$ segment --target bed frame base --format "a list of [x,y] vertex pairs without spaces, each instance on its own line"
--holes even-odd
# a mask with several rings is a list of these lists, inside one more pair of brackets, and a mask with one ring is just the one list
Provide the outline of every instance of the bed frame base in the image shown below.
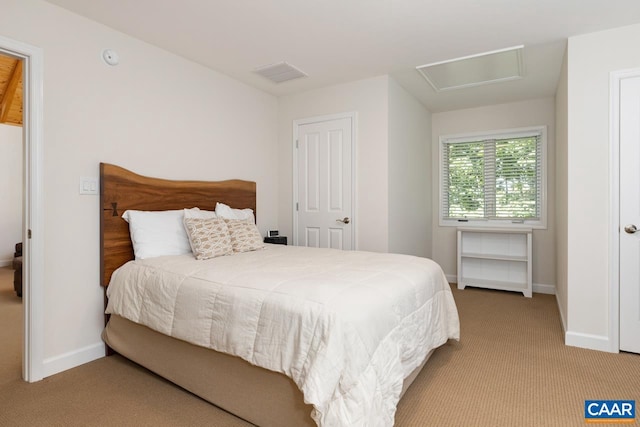
[[291,379],[282,374],[266,370],[252,365],[240,358],[193,345],[159,333],[113,314],[103,333],[103,340],[120,354],[217,406],[256,425],[267,427],[299,427],[316,425],[310,417],[312,406],[304,403],[301,393]]
[[[109,322],[102,335],[105,342],[118,353],[204,399],[229,412],[258,426],[267,427],[296,427],[317,426],[311,417],[312,406],[304,403],[303,395],[292,380],[287,376],[252,365],[240,358],[198,346],[164,335],[116,315],[112,315]],[[433,352],[404,380],[402,395],[405,393]],[[149,349],[162,349],[162,351],[149,351]]]

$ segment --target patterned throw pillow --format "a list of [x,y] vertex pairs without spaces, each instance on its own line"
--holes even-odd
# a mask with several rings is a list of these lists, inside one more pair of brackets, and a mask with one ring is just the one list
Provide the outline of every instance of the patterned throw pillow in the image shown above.
[[220,218],[212,218],[208,219],[196,218],[188,218],[184,217],[184,225],[187,232],[192,249],[196,259],[201,260],[232,254],[233,250],[231,239],[227,226],[224,220]]
[[264,244],[260,233],[255,224],[251,219],[241,220],[225,219],[231,238],[231,242],[234,252],[245,252],[252,251],[264,248]]

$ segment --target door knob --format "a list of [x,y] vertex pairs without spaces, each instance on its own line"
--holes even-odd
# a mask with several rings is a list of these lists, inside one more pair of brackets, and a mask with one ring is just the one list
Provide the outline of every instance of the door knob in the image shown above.
[[629,234],[633,234],[637,232],[638,230],[636,226],[632,224],[631,224],[624,227],[624,231]]
[[349,224],[350,222],[350,221],[349,217],[346,217],[342,219],[338,219],[335,221],[340,222],[341,222],[345,224]]

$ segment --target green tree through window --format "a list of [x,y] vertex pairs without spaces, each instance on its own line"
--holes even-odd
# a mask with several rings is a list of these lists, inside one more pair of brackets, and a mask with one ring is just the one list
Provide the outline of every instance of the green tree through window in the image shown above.
[[539,220],[541,216],[542,152],[542,141],[541,132],[537,131],[525,135],[509,136],[497,135],[491,138],[478,138],[443,140],[442,177],[443,219],[464,220],[474,219],[493,220]]

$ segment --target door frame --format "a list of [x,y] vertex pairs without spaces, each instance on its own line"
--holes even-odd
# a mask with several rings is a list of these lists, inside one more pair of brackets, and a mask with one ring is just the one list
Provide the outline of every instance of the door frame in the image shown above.
[[23,208],[23,294],[23,314],[24,318],[23,339],[22,372],[23,379],[31,383],[43,379],[44,311],[44,287],[43,283],[44,273],[43,262],[44,258],[43,151],[43,52],[40,48],[0,36],[0,52],[23,60]]
[[610,183],[609,238],[609,351],[617,354],[620,350],[619,340],[620,336],[620,273],[619,269],[620,265],[620,160],[620,91],[621,81],[627,78],[640,77],[640,68],[610,72],[610,132],[609,145],[610,153],[609,157]]
[[306,118],[293,120],[292,142],[293,184],[292,210],[293,226],[292,245],[298,245],[298,211],[295,206],[299,203],[298,196],[298,177],[299,172],[298,167],[297,152],[298,130],[299,126],[309,124],[337,120],[343,119],[347,118],[351,120],[351,136],[352,140],[351,149],[351,185],[352,189],[351,196],[351,204],[352,210],[351,221],[352,225],[351,246],[354,250],[358,250],[356,237],[357,231],[357,204],[356,155],[357,151],[356,147],[357,143],[357,112],[347,112]]

